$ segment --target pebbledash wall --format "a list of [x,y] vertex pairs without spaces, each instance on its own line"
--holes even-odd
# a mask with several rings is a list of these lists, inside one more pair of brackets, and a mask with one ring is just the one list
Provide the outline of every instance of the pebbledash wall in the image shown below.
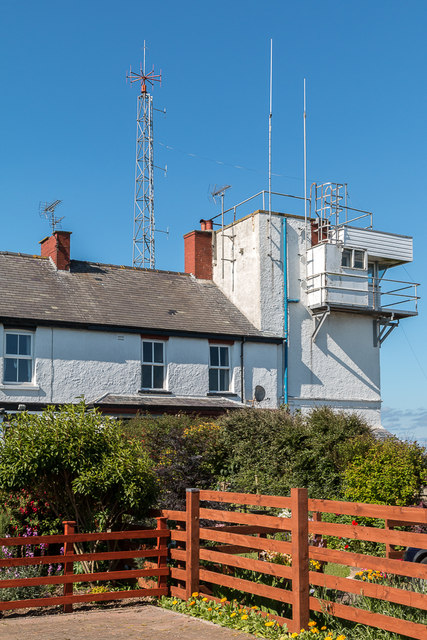
[[[120,333],[81,329],[69,329],[54,327],[38,327],[33,334],[33,384],[0,384],[0,402],[41,403],[57,403],[74,402],[84,394],[86,401],[92,401],[107,393],[120,394],[137,394],[141,388],[142,337],[136,333]],[[209,340],[200,338],[170,337],[165,341],[166,378],[164,390],[178,396],[203,397],[209,393]],[[268,407],[277,407],[277,394],[281,384],[280,377],[281,355],[276,344],[249,342],[244,342],[243,357],[244,401],[252,401],[255,385],[262,385],[266,391],[266,398],[257,406]],[[230,347],[230,389],[231,399],[242,402],[241,383],[242,375],[241,340],[236,339]],[[4,327],[0,324],[0,344],[4,344]],[[0,360],[0,374],[3,381],[3,356]]]
[[[215,232],[213,242],[213,280],[254,325],[265,333],[278,336],[288,334],[288,403],[291,409],[299,409],[305,412],[317,406],[326,404],[338,409],[356,411],[373,426],[381,426],[380,363],[379,347],[374,342],[374,319],[367,315],[352,313],[331,313],[326,319],[316,341],[312,342],[313,318],[308,308],[305,281],[305,223],[302,217],[279,215],[258,211]],[[283,347],[278,347],[279,362],[278,377],[278,405],[284,401],[284,384],[285,368]],[[285,293],[287,285],[288,324],[285,328]],[[287,256],[287,279],[283,268],[285,239]]]

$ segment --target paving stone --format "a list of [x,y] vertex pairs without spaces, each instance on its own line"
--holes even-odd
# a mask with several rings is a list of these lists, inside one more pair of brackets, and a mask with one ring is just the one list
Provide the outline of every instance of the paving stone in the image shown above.
[[38,616],[20,615],[6,617],[0,620],[0,640],[196,640],[254,640],[253,636],[226,628],[150,605],[119,608],[79,611],[69,614],[59,614]]

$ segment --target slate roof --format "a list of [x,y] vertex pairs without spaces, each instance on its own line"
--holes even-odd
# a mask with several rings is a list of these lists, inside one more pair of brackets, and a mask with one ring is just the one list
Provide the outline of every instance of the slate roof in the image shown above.
[[90,403],[89,406],[94,406],[104,408],[111,406],[129,407],[143,409],[149,409],[155,407],[179,409],[184,408],[197,410],[210,409],[220,409],[224,410],[235,409],[240,409],[246,406],[240,402],[224,397],[190,397],[154,395],[150,396],[141,394],[125,395],[106,394],[106,395]]
[[49,324],[82,325],[152,331],[158,330],[236,336],[250,336],[263,338],[263,334],[255,328],[243,314],[233,305],[212,281],[198,280],[188,274],[174,272],[147,270],[71,260],[70,272],[57,270],[48,259],[29,255],[0,252],[0,320],[23,320]]

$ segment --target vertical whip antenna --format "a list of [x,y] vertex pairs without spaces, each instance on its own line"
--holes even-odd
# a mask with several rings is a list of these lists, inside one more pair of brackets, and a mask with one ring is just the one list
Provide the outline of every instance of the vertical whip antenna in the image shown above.
[[269,192],[269,224],[270,246],[271,250],[271,177],[272,155],[272,78],[273,56],[273,43],[271,37],[270,42],[270,96],[269,119],[269,149],[268,170]]
[[155,75],[154,68],[147,74],[145,65],[146,55],[146,46],[144,40],[144,61],[138,72],[130,70],[126,77],[132,84],[136,82],[140,83],[140,91],[137,101],[137,125],[136,148],[135,186],[132,266],[155,269],[155,229],[154,206],[154,164],[153,141],[153,98],[147,89],[147,85],[153,87],[155,82],[161,83],[161,72]]
[[307,261],[307,147],[306,124],[306,115],[307,117],[306,108],[306,80],[304,77],[304,87],[303,110],[303,126],[304,148],[304,209],[305,231],[305,255]]

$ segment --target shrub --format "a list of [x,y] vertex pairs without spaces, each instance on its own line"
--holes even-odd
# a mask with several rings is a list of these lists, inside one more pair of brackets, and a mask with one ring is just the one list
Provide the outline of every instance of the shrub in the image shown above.
[[130,520],[143,518],[157,496],[157,485],[149,457],[140,444],[124,439],[119,424],[93,410],[87,410],[84,403],[66,406],[57,411],[54,407],[49,407],[40,414],[21,413],[12,419],[0,442],[0,489],[8,493],[26,491],[39,498],[46,500],[56,517],[76,521],[80,531],[103,530],[107,528],[122,529]]
[[39,535],[50,535],[61,533],[63,529],[61,514],[56,515],[52,509],[44,493],[43,497],[38,498],[24,489],[20,491],[6,493],[2,496],[2,500],[4,507],[4,533],[16,536],[27,535],[28,529],[31,531],[38,531]]
[[145,449],[154,463],[160,490],[160,500],[163,508],[176,509],[185,508],[185,490],[190,487],[209,488],[215,483],[215,472],[221,458],[221,450],[218,446],[218,439],[222,428],[216,423],[193,416],[183,415],[165,415],[158,417],[147,415],[138,417],[121,426],[127,437],[139,442]]
[[310,497],[323,498],[342,497],[342,474],[355,452],[363,452],[371,446],[373,437],[367,424],[356,415],[337,413],[326,407],[313,410],[306,418],[299,414],[291,414],[284,408],[277,410],[257,410],[247,409],[226,415],[221,421],[224,428],[220,435],[220,444],[224,454],[218,480],[224,482],[230,490],[278,495],[287,495],[292,487],[303,486],[309,490]]
[[377,441],[362,455],[357,455],[347,468],[344,474],[345,490],[345,500],[388,505],[406,506],[415,504],[420,493],[422,487],[427,481],[427,450],[415,442],[403,442],[394,437],[388,437],[383,440]]

